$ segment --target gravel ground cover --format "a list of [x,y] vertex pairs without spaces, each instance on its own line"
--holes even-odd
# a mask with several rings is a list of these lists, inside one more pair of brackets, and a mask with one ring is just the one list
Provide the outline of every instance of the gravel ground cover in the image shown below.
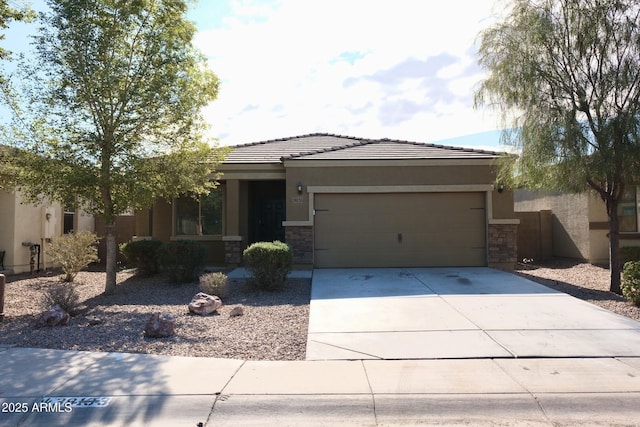
[[[308,327],[310,279],[290,279],[282,291],[274,292],[257,291],[243,281],[230,281],[229,294],[216,314],[201,316],[189,314],[187,305],[198,291],[198,283],[182,284],[169,283],[164,276],[140,278],[129,272],[122,272],[117,274],[118,290],[114,295],[104,296],[105,272],[80,272],[75,281],[83,306],[82,311],[71,320],[68,326],[35,328],[35,318],[42,310],[43,292],[49,287],[60,286],[59,276],[42,274],[36,277],[21,275],[7,277],[4,321],[0,322],[0,344],[57,349],[161,354],[183,356],[230,358],[253,360],[304,360]],[[155,339],[145,337],[142,332],[148,319],[153,312],[169,312],[177,318],[175,336]],[[238,306],[243,307],[244,315],[237,317],[229,317],[230,310]],[[104,322],[94,326],[88,322],[97,317]]]
[[[60,286],[59,277],[50,273],[37,276],[19,275],[7,277],[4,321],[0,323],[0,344],[58,349],[163,354],[168,355],[231,358],[251,360],[305,360],[311,282],[307,279],[289,280],[285,288],[278,292],[257,291],[243,281],[230,281],[230,291],[217,314],[206,316],[190,315],[186,305],[199,290],[197,283],[177,285],[169,282],[162,276],[139,278],[131,272],[118,272],[118,292],[109,296],[102,295],[105,279],[104,272],[88,271],[79,273],[75,285],[83,303],[82,312],[73,318],[67,327],[35,328],[35,318],[42,310],[43,291],[53,286]],[[627,317],[640,321],[640,309],[621,296],[609,292],[609,269],[566,259],[556,259],[543,264],[519,264],[515,273],[549,287],[566,293]],[[177,318],[176,335],[169,338],[153,339],[144,337],[143,329],[151,313],[160,311],[171,313]],[[236,306],[243,307],[244,315],[230,318],[229,313]],[[97,325],[89,325],[92,318],[100,318],[104,323]]]
[[610,277],[609,269],[591,264],[569,259],[558,258],[548,262],[537,264],[518,264],[515,273],[546,286],[563,292],[621,315],[640,321],[640,307],[635,306],[624,297],[609,291]]

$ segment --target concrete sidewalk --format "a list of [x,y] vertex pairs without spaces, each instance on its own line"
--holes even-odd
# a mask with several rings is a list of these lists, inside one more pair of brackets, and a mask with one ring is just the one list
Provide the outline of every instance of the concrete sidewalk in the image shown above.
[[160,356],[136,354],[76,352],[41,349],[0,347],[0,426],[198,426],[315,425],[355,425],[368,426],[431,423],[451,425],[640,425],[640,358],[542,359],[512,359],[313,361],[275,362]]

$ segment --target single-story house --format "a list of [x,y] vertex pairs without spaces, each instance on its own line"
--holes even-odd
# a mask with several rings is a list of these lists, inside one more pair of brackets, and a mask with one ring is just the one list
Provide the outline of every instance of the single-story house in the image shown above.
[[[552,242],[541,242],[551,247],[552,256],[573,258],[587,261],[594,264],[609,264],[609,257],[608,218],[605,205],[601,198],[592,191],[574,194],[562,192],[552,192],[517,189],[514,196],[514,206],[517,217],[522,212],[530,212],[551,211],[551,232],[541,237]],[[618,215],[620,226],[620,246],[640,246],[639,213],[638,205],[640,190],[637,186],[629,186],[626,190],[618,210]]]
[[73,230],[94,230],[94,217],[73,207],[65,207],[55,203],[47,203],[35,205],[24,202],[18,192],[0,190],[0,256],[2,260],[0,270],[4,274],[16,274],[30,271],[31,251],[33,247],[35,258],[35,268],[43,269],[53,267],[52,263],[45,253],[46,248],[52,239]]
[[170,202],[159,201],[150,209],[136,212],[136,238],[195,239],[208,244],[210,263],[241,264],[243,249],[253,242],[279,240],[287,242],[293,249],[295,264],[300,267],[400,267],[423,266],[484,266],[512,268],[516,260],[516,238],[518,222],[514,215],[512,191],[496,186],[496,160],[504,154],[495,152],[389,139],[368,139],[329,134],[312,134],[235,146],[219,169],[223,174],[217,189],[199,200],[186,196]]

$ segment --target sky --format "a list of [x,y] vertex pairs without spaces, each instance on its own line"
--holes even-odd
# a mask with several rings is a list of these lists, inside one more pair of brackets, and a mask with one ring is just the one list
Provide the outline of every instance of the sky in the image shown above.
[[[498,149],[499,122],[495,114],[487,109],[473,110],[473,93],[486,74],[477,65],[477,34],[494,22],[497,4],[494,0],[241,0],[199,0],[189,13],[188,18],[195,22],[198,30],[194,43],[207,57],[209,66],[222,81],[219,96],[204,112],[212,135],[224,146],[320,132],[367,138],[389,138],[491,149]],[[10,29],[3,45],[12,48],[24,45],[28,27],[18,26]],[[32,1],[37,10],[43,0]]]

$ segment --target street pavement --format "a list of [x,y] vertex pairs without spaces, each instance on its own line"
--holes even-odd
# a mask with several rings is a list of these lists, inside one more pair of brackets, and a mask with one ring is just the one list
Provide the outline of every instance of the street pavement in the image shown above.
[[489,269],[430,272],[418,271],[388,271],[382,272],[351,271],[348,282],[331,279],[327,270],[314,270],[308,348],[314,361],[254,361],[116,353],[85,352],[0,346],[0,427],[35,426],[157,426],[161,427],[234,426],[403,426],[421,424],[464,426],[584,426],[640,426],[640,345],[637,339],[638,323],[523,279]]
[[452,425],[515,425],[538,426],[578,425],[640,425],[640,358],[567,358],[314,361],[273,362],[113,353],[93,353],[29,348],[1,347],[0,352],[0,426],[160,426],[164,427],[229,426],[297,425],[304,426],[384,426],[425,424]]

